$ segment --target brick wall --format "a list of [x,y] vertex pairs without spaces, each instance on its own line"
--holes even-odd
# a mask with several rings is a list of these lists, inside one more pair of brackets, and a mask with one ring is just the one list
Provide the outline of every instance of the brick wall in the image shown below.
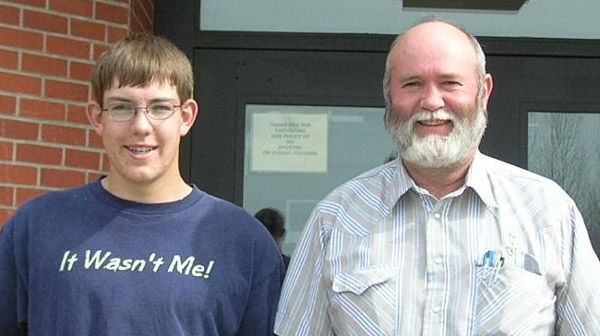
[[153,31],[154,0],[0,0],[0,227],[14,210],[30,198],[52,190],[76,186],[96,179],[109,167],[102,149],[100,140],[88,125],[84,108],[91,95],[89,80],[94,62],[107,47],[131,31]]

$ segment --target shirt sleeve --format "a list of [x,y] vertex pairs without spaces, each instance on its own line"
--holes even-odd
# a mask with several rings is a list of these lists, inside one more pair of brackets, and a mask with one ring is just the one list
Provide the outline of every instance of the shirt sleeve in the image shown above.
[[291,335],[298,336],[310,336],[333,335],[331,324],[327,310],[329,293],[325,284],[324,267],[324,255],[326,243],[329,238],[329,229],[322,225],[322,219],[316,209],[307,224],[292,258],[284,283],[275,324],[275,334],[285,336]]
[[15,269],[14,248],[13,240],[10,228],[11,228],[10,221],[0,229],[0,299],[0,325],[0,329],[3,335],[18,335],[17,300],[17,289],[18,275]]
[[563,263],[565,270],[565,285],[557,291],[556,313],[557,317],[556,329],[557,335],[600,335],[600,263],[592,247],[587,230],[580,213],[572,203],[569,224],[564,227],[570,229],[566,237],[563,252]]

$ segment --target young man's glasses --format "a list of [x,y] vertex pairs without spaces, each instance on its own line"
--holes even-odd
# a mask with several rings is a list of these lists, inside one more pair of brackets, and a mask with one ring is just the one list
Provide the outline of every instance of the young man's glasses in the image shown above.
[[164,120],[170,118],[174,113],[176,108],[180,108],[182,105],[175,105],[169,102],[157,102],[144,107],[138,107],[134,105],[126,103],[117,102],[109,104],[106,109],[102,109],[103,112],[107,112],[111,120],[119,122],[124,122],[132,120],[136,114],[138,110],[142,110],[145,112],[146,116],[153,120]]

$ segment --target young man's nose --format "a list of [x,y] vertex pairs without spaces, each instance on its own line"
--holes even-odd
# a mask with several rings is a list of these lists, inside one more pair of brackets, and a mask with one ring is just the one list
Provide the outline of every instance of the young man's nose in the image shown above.
[[133,117],[130,121],[132,129],[133,129],[137,132],[142,132],[147,133],[153,128],[152,121],[147,113],[147,109],[144,107],[139,107],[135,109],[135,113]]

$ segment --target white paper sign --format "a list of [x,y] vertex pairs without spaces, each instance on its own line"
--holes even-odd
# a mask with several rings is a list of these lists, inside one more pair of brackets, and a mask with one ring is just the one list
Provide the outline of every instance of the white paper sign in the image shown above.
[[273,113],[254,113],[252,119],[252,138],[251,171],[298,172],[327,172],[327,114]]

